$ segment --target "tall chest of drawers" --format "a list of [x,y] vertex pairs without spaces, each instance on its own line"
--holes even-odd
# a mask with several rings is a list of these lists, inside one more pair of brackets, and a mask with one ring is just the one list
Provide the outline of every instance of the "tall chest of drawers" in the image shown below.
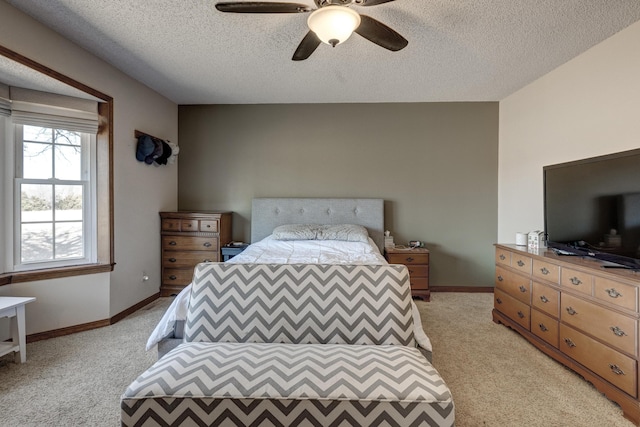
[[221,260],[221,247],[231,241],[231,212],[160,212],[161,222],[161,266],[162,270],[160,292],[160,296],[170,296],[178,293],[191,282],[194,268],[199,262],[217,262]]
[[640,273],[619,269],[608,269],[599,261],[580,257],[560,256],[544,248],[537,250],[529,250],[525,247],[497,244],[495,248],[495,282],[493,320],[517,331],[543,352],[572,369],[589,381],[601,392],[620,405],[626,417],[640,426],[639,373],[639,318],[638,292],[640,285]]

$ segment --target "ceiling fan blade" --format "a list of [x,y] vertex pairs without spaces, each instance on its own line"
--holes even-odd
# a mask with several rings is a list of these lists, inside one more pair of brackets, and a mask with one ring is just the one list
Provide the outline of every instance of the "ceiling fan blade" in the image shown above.
[[309,31],[305,36],[299,45],[294,53],[292,60],[299,61],[307,59],[317,48],[321,43],[321,41],[313,31]]
[[361,0],[363,1],[359,4],[355,4],[358,6],[373,6],[390,2],[394,1],[396,0]]
[[313,9],[307,5],[296,3],[272,2],[222,2],[215,5],[216,9],[222,12],[243,13],[302,13],[311,11]]
[[392,51],[398,51],[407,46],[408,42],[405,38],[391,28],[372,18],[365,15],[360,15],[361,19],[361,25],[354,31],[358,34],[372,42],[382,47]]

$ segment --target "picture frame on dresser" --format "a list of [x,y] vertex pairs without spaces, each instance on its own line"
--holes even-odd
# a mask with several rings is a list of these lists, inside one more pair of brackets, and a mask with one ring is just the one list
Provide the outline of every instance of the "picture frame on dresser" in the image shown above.
[[231,242],[232,213],[227,211],[177,211],[173,212],[160,212],[161,224],[161,276],[160,297],[176,295],[192,281],[194,267],[200,262],[218,262],[222,259],[221,247]]

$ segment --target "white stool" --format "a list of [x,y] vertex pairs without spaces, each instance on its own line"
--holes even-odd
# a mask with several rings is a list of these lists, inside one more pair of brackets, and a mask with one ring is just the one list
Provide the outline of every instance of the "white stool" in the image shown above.
[[10,318],[11,326],[11,332],[12,342],[0,342],[0,357],[11,352],[15,352],[15,363],[24,363],[26,360],[26,341],[25,318],[25,305],[37,299],[34,297],[8,297],[0,296],[0,318],[6,317]]

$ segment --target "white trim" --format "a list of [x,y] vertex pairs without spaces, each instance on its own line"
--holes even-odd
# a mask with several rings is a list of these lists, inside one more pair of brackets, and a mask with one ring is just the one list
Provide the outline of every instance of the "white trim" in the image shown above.
[[[97,229],[96,224],[97,213],[96,208],[96,193],[97,183],[95,182],[97,174],[96,169],[96,135],[83,133],[81,137],[81,166],[82,172],[79,180],[42,179],[22,178],[22,145],[24,141],[23,125],[10,126],[15,129],[14,144],[8,144],[14,147],[15,171],[13,175],[12,197],[9,206],[13,205],[13,219],[10,226],[13,245],[11,262],[7,264],[12,266],[14,271],[22,271],[40,268],[55,267],[86,264],[96,262],[97,257],[96,242]],[[51,191],[57,185],[82,185],[83,201],[82,219],[83,249],[83,257],[55,259],[55,241],[53,251],[54,260],[34,261],[22,261],[22,251],[21,230],[22,225],[21,210],[21,187],[25,184],[40,184],[51,185]],[[58,221],[55,217],[55,210],[52,205],[52,218],[43,222],[55,225],[66,221]],[[55,168],[55,156],[52,156],[53,168]]]

